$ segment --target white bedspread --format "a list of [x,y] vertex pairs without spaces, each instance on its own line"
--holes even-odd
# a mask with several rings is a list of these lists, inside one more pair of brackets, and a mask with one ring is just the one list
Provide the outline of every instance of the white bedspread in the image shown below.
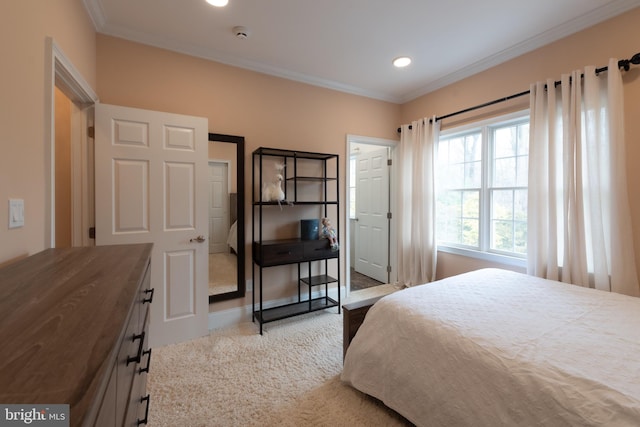
[[235,253],[237,253],[237,221],[233,221],[235,222],[231,225],[227,240],[227,244],[232,248]]
[[541,279],[504,270],[486,269],[399,291],[383,298],[372,307],[346,354],[342,379],[363,392],[379,399],[419,426],[640,426],[640,299]]

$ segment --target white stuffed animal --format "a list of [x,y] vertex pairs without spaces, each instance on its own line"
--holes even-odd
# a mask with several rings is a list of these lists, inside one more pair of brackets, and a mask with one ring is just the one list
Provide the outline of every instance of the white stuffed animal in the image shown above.
[[[285,201],[285,194],[282,187],[283,181],[284,179],[282,173],[286,165],[283,164],[275,164],[276,173],[275,178],[273,182],[263,182],[262,195],[262,201],[266,202],[273,201],[277,201],[279,206],[281,207],[281,202]],[[288,206],[292,204],[287,202]]]
[[283,177],[281,174],[277,174],[274,182],[270,183],[264,182],[262,192],[262,200],[267,202],[272,201],[276,201],[280,202],[285,200],[285,196],[284,192],[282,188]]

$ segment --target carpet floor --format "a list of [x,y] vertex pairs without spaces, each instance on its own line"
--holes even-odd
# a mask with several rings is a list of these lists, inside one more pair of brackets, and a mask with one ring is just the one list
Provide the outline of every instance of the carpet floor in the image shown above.
[[[266,324],[262,337],[258,333],[258,326],[250,322],[214,331],[208,336],[187,342],[153,349],[147,388],[151,396],[149,426],[328,426],[408,426],[409,422],[376,400],[340,382],[342,363],[342,317],[335,308]],[[384,285],[351,293],[349,302],[394,291],[393,285]]]
[[221,253],[217,253],[209,254],[209,295],[219,294],[234,291],[238,288],[237,281],[237,255],[230,253],[225,252]]

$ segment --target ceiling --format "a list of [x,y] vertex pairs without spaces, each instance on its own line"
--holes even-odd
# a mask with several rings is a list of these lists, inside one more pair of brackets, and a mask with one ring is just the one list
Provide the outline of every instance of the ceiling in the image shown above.
[[[527,1],[501,0],[402,0],[396,1],[370,0],[230,0],[225,8],[212,7],[203,0],[83,0],[98,32],[284,78],[396,103],[406,102],[636,7],[640,6],[640,0],[543,0]],[[413,63],[408,67],[399,70],[392,66],[392,59],[403,54],[412,57]],[[232,29],[236,26],[245,26],[251,34],[245,39],[237,38]]]

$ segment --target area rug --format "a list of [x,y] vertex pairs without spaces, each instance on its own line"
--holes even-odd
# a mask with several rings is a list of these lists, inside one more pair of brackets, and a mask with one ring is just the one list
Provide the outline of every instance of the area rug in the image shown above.
[[[405,426],[411,424],[379,402],[342,383],[339,377],[342,367],[342,315],[337,315],[337,308],[318,312],[266,324],[263,335],[258,335],[258,325],[248,322],[228,328],[214,331],[208,336],[184,343],[153,349],[147,390],[151,396],[149,426]],[[352,294],[351,300],[365,298],[394,290],[388,284]]]

